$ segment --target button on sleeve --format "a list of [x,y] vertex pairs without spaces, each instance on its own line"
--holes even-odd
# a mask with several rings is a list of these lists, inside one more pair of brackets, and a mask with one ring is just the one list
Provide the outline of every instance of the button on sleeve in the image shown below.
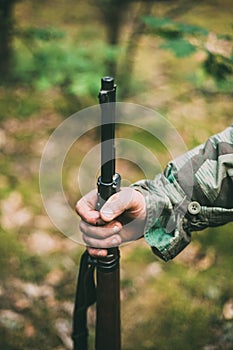
[[197,215],[200,212],[201,208],[200,204],[196,201],[193,201],[189,203],[188,208],[188,212],[193,215]]

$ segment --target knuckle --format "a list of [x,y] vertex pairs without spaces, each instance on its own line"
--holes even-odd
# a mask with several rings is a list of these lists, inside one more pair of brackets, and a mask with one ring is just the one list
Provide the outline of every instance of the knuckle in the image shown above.
[[80,206],[80,201],[77,201],[75,207],[76,211],[79,212]]
[[79,227],[81,231],[81,232],[85,232],[85,225],[83,221],[80,221]]
[[88,244],[88,240],[85,234],[84,235],[83,233],[82,238],[84,242],[84,243]]
[[81,212],[83,212],[82,208],[83,206],[82,202],[83,204],[83,199],[80,199],[80,200],[76,202],[75,209],[78,214],[84,214]]

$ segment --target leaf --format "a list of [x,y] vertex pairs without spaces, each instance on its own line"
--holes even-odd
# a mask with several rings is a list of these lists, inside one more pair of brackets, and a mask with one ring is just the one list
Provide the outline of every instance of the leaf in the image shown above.
[[60,30],[56,28],[51,27],[47,28],[37,28],[29,27],[21,32],[21,35],[24,39],[35,40],[47,41],[60,39],[64,38],[65,34],[65,32]]
[[233,39],[233,37],[229,34],[217,34],[217,38],[220,39],[224,40],[229,41],[231,42]]
[[199,26],[186,23],[180,23],[173,20],[169,18],[163,17],[159,17],[146,16],[142,17],[143,22],[152,28],[158,30],[160,30],[170,32],[170,31],[179,33],[181,35],[189,35],[187,34],[196,35],[202,35],[206,36],[209,33],[207,29]]
[[172,39],[177,38],[181,36],[181,32],[178,29],[176,23],[172,20],[168,18],[162,17],[164,18],[160,18],[147,16],[148,17],[143,17],[144,22],[151,28],[152,33],[153,33],[162,37],[166,39]]
[[233,71],[232,66],[232,62],[226,58],[222,56],[218,55],[215,55],[209,52],[207,57],[205,61],[203,62],[203,66],[207,73],[213,77],[217,80],[225,80],[230,74],[231,76]]
[[183,23],[176,23],[177,29],[185,35],[186,34],[199,35],[203,35],[205,36],[209,34],[208,30],[205,28],[199,26]]
[[190,43],[190,42],[182,38],[178,39],[174,39],[168,40],[159,46],[164,49],[171,50],[176,56],[177,57],[184,57],[188,56],[192,54],[196,51],[196,47]]
[[169,26],[174,25],[175,22],[169,18],[164,17],[158,18],[160,17],[147,16],[143,16],[142,19],[144,22],[146,24],[154,28],[163,28]]

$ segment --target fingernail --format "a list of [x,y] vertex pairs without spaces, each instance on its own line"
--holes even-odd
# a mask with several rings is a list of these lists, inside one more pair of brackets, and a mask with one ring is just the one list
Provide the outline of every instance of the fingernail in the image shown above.
[[104,256],[105,255],[105,251],[103,250],[99,250],[97,254],[99,256]]
[[102,214],[108,218],[114,217],[113,216],[113,211],[109,208],[105,208],[102,210]]
[[120,229],[116,224],[113,228],[113,232],[116,234],[120,232]]
[[96,226],[101,226],[103,223],[104,222],[100,219],[99,218],[96,222]]
[[114,238],[112,240],[112,245],[115,246],[119,244],[118,239]]

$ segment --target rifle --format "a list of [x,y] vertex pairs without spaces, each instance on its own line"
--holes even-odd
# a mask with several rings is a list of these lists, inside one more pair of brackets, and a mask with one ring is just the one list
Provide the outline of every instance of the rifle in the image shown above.
[[[73,332],[72,336],[74,344],[74,350],[88,350],[87,310],[96,300],[96,325],[95,350],[121,350],[120,319],[120,275],[119,271],[120,257],[119,247],[108,248],[108,255],[104,258],[94,258],[90,256],[86,250],[82,256],[80,264],[76,296],[73,319]],[[115,133],[115,114],[116,88],[113,77],[105,77],[101,79],[101,89],[99,93],[99,101],[101,109],[101,174],[98,179],[98,191],[96,209],[99,211],[107,199],[113,194],[120,190],[120,175],[115,172],[115,145],[114,141]],[[96,285],[95,287],[94,274],[96,269]]]

